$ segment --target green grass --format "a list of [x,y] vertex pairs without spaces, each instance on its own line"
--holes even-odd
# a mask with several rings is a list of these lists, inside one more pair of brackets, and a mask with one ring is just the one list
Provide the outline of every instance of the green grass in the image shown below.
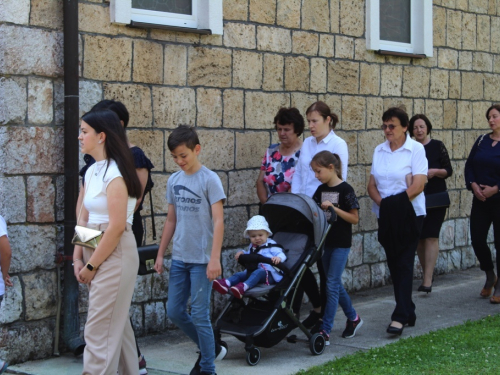
[[468,321],[462,325],[436,331],[421,336],[407,338],[386,346],[372,349],[368,351],[356,353],[298,373],[302,375],[376,374],[386,375],[391,374],[454,374],[482,374],[500,374],[500,314],[472,322]]

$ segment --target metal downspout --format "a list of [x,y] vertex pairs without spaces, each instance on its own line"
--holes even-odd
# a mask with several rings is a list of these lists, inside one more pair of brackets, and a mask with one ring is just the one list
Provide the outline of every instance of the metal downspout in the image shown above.
[[[76,222],[75,209],[78,197],[78,189],[79,179],[78,172],[79,160],[78,147],[79,119],[79,94],[78,33],[78,0],[64,0],[63,4],[64,32],[64,174],[65,178],[64,191],[64,259],[72,259],[73,249],[71,242]],[[86,343],[80,337],[79,309],[78,305],[79,287],[73,271],[72,262],[68,260],[64,263],[64,290],[63,299],[64,303],[63,330],[63,339],[66,347],[76,355],[82,354]]]

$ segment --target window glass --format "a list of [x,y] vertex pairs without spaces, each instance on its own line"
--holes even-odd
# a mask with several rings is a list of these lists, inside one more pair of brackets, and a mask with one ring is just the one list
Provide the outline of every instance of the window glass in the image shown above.
[[411,0],[380,0],[380,39],[382,40],[405,43],[411,43]]
[[132,0],[132,8],[172,13],[188,15],[192,15],[192,0]]

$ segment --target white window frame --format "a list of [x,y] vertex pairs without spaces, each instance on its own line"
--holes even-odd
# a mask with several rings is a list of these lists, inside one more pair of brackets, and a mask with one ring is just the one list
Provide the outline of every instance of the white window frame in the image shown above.
[[366,45],[368,50],[400,53],[411,55],[424,55],[427,57],[433,57],[433,14],[432,16],[433,5],[432,0],[411,0],[411,43],[404,43],[382,40],[380,38],[380,0],[366,0]]
[[211,34],[223,35],[223,23],[222,0],[193,0],[193,15],[185,15],[173,13],[144,10],[141,10],[132,8],[132,0],[111,0],[110,5],[110,14],[112,23],[128,25],[135,23],[151,25],[158,25],[158,27],[177,28],[184,29],[181,31],[187,31],[198,32],[204,30],[210,30]]

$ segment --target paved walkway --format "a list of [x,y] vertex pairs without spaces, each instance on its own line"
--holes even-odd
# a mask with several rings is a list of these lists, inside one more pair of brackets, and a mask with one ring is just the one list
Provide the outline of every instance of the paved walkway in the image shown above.
[[[340,337],[344,327],[345,318],[340,310],[337,316],[336,323],[330,338],[331,344],[321,356],[312,356],[307,344],[301,342],[294,344],[283,341],[271,349],[262,349],[260,363],[255,367],[248,366],[245,359],[244,345],[233,337],[226,335],[222,337],[229,344],[229,351],[223,362],[216,362],[218,375],[253,375],[260,373],[278,375],[289,375],[294,374],[301,369],[305,369],[357,351],[385,345],[396,341],[400,338],[387,335],[385,330],[390,321],[390,315],[394,307],[392,285],[352,294],[353,305],[365,322],[354,339],[344,339]],[[479,297],[479,293],[484,283],[484,273],[476,268],[436,277],[432,294],[414,293],[414,301],[417,307],[416,327],[406,328],[401,337],[416,336],[435,330],[460,324],[467,320],[475,320],[500,312],[500,306],[490,304],[489,300]],[[181,375],[188,374],[197,358],[196,347],[177,331],[139,339],[140,346],[147,360],[150,375],[176,374]],[[36,375],[74,375],[82,372],[82,359],[68,354],[60,357],[26,363],[9,367],[8,373]],[[420,281],[414,280],[414,290],[420,285]],[[299,337],[304,337],[302,333],[298,331]],[[305,309],[303,315],[308,314]]]

